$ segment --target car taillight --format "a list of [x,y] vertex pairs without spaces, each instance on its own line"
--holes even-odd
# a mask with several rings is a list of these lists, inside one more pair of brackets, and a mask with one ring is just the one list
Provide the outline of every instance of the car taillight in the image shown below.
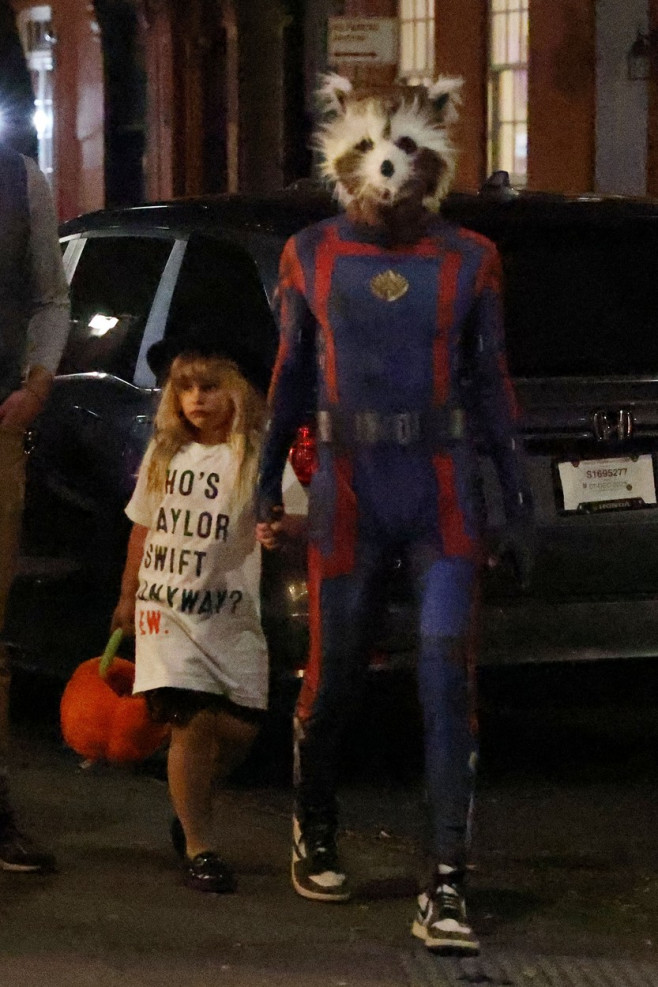
[[308,486],[311,480],[312,475],[317,466],[316,440],[314,430],[310,425],[299,427],[296,438],[289,453],[289,460],[300,483],[304,486]]

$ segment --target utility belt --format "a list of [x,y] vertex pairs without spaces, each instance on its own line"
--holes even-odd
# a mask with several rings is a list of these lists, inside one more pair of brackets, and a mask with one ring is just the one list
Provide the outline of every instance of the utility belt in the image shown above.
[[464,408],[441,406],[420,411],[393,413],[385,413],[374,411],[362,411],[347,413],[337,409],[317,411],[317,441],[348,449],[357,446],[385,443],[403,446],[423,444],[436,449],[464,438],[466,418]]

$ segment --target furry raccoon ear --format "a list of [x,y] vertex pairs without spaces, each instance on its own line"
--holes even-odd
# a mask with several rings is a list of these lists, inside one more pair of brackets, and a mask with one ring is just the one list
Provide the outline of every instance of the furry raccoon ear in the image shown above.
[[460,77],[446,77],[440,76],[427,90],[428,98],[440,123],[444,125],[452,123],[458,119],[458,108],[461,103],[461,90],[464,80]]
[[353,89],[350,80],[335,73],[328,73],[320,76],[319,87],[316,92],[316,98],[323,113],[335,113],[340,115],[344,113],[347,98]]

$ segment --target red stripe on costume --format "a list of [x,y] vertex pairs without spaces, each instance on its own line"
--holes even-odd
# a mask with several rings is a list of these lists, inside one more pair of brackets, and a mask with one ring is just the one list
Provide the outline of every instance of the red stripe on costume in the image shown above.
[[304,294],[305,284],[304,272],[298,257],[296,241],[291,238],[287,243],[281,256],[279,275],[279,284],[285,288],[295,287],[300,293]]
[[[271,405],[282,366],[286,359],[289,351],[289,342],[286,336],[282,333],[279,341],[279,345],[270,383],[267,397],[268,405]],[[283,311],[284,305],[281,306]]]
[[439,275],[437,305],[437,331],[433,344],[433,361],[434,405],[440,405],[448,401],[450,385],[450,363],[449,352],[450,332],[454,319],[454,309],[459,271],[461,266],[461,259],[457,253],[447,253],[443,261]]
[[304,294],[305,284],[304,273],[298,257],[295,241],[291,239],[287,243],[281,256],[279,271],[279,281],[276,289],[275,300],[279,305],[279,312],[280,332],[279,345],[268,392],[268,402],[272,400],[274,392],[282,366],[287,357],[290,348],[289,331],[291,319],[289,311],[288,289],[295,288],[300,294]]
[[322,558],[317,546],[310,544],[308,551],[309,630],[310,634],[309,656],[296,706],[296,714],[301,722],[305,722],[310,718],[319,686],[322,663],[322,629],[320,605],[320,589],[323,576],[322,569]]
[[435,256],[437,248],[435,239],[426,238],[412,244],[405,244],[397,245],[385,251],[378,244],[363,243],[350,240],[344,240],[340,238],[336,229],[332,227],[329,232],[333,245],[334,251],[337,256],[376,256],[381,257],[390,256],[393,263],[395,255],[408,256]]
[[323,557],[322,563],[323,575],[329,578],[349,573],[354,569],[357,533],[357,503],[352,484],[353,474],[352,462],[345,456],[335,457],[334,470],[336,486],[336,494],[332,538],[332,550],[330,555]]
[[476,278],[475,287],[476,294],[479,296],[483,291],[488,290],[500,297],[502,289],[502,268],[499,254],[493,250],[488,252],[478,270]]
[[439,237],[430,238],[426,237],[415,243],[399,245],[394,248],[395,252],[402,255],[425,256],[435,257],[437,253],[437,243]]
[[464,524],[464,519],[459,503],[455,480],[454,465],[453,459],[448,455],[436,454],[432,459],[437,480],[438,492],[438,523],[443,546],[443,552],[445,556],[459,556],[469,558],[473,558],[477,555],[478,547],[477,541],[467,534]]
[[471,229],[464,227],[459,227],[459,235],[461,239],[473,242],[484,248],[491,250],[493,243],[491,239]]
[[331,403],[338,403],[338,394],[335,347],[333,333],[329,322],[328,305],[336,251],[337,237],[334,229],[330,228],[317,249],[315,263],[315,313],[323,340],[325,365],[324,369],[325,381],[328,397]]
[[311,542],[308,549],[308,577],[310,642],[309,657],[296,709],[297,716],[303,723],[310,717],[320,681],[322,665],[322,629],[320,599],[323,580],[346,574],[353,570],[355,562],[357,523],[357,510],[356,499],[352,486],[352,465],[345,456],[335,460],[336,499],[332,537],[332,552],[324,556],[319,545]]

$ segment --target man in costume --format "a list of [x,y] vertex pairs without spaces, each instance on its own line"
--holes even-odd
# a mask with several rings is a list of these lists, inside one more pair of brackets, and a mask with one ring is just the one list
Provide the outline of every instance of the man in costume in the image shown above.
[[310,656],[296,712],[296,801],[293,828],[292,885],[301,896],[322,901],[346,901],[351,893],[338,857],[336,793],[341,739],[367,664],[378,580],[391,556],[406,553],[415,582],[419,614],[418,689],[423,713],[427,789],[432,828],[431,867],[412,930],[431,949],[476,953],[479,947],[466,915],[463,887],[469,847],[469,826],[477,752],[470,645],[485,517],[474,435],[482,436],[497,468],[508,521],[508,546],[528,568],[524,539],[532,509],[516,437],[517,411],[507,372],[502,334],[500,264],[495,246],[483,237],[450,224],[435,214],[454,173],[455,154],[447,131],[457,115],[461,80],[441,78],[430,87],[395,87],[370,93],[354,91],[347,79],[328,75],[321,91],[329,112],[316,138],[326,174],[346,211],[300,232],[283,249],[276,303],[282,337],[270,391],[270,425],[261,463],[258,536],[266,549],[278,545],[282,523],[281,474],[296,428],[315,403],[319,462],[310,488],[309,529]]

